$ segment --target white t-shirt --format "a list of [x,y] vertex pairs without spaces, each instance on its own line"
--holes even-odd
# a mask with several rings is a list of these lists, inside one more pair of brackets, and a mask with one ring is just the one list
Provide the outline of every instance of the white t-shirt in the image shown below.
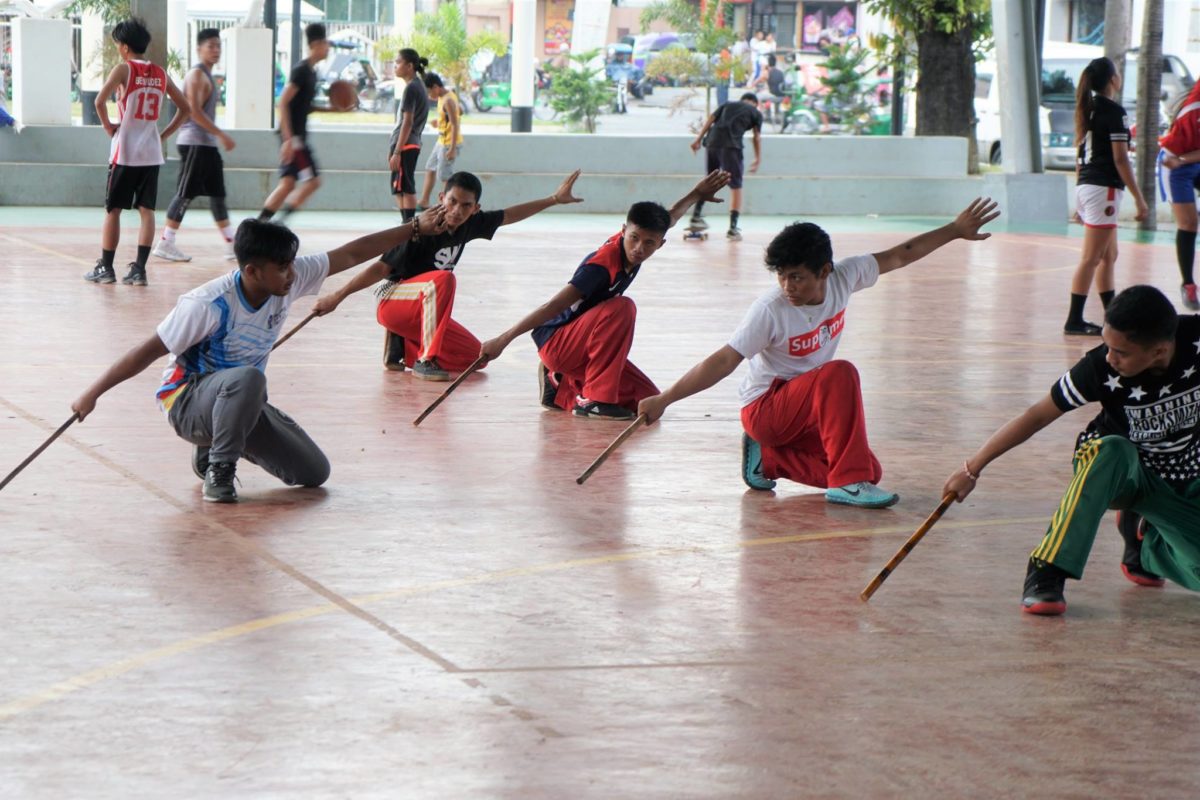
[[157,334],[171,354],[157,395],[161,409],[168,411],[188,380],[223,369],[249,365],[264,371],[272,348],[286,321],[290,306],[295,299],[318,292],[329,271],[328,253],[297,257],[293,265],[296,275],[288,295],[270,297],[257,310],[248,303],[242,292],[240,270],[234,270],[180,296],[175,307],[158,326]]
[[879,277],[879,265],[872,254],[847,258],[836,263],[827,281],[824,301],[821,305],[793,306],[777,286],[755,300],[727,344],[749,361],[749,371],[739,388],[740,401],[744,408],[765,392],[776,378],[787,380],[812,370],[833,359],[844,327],[844,313],[852,293],[873,286]]

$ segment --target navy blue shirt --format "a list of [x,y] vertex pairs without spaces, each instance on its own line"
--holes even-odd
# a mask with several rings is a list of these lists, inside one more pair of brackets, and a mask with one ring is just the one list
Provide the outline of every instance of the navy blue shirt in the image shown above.
[[626,271],[627,263],[624,256],[623,236],[619,233],[611,237],[596,251],[588,255],[576,270],[569,283],[582,293],[582,298],[551,321],[533,330],[531,334],[539,351],[559,328],[569,323],[600,303],[623,294],[640,270],[640,265]]

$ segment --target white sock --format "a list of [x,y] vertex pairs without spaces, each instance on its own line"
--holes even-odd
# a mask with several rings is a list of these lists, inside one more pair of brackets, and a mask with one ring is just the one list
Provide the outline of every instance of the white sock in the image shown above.
[[164,226],[161,238],[165,241],[173,244],[176,239],[177,230],[168,226]]
[[220,234],[227,244],[232,244],[233,240],[232,229],[232,225],[227,224],[218,228]]

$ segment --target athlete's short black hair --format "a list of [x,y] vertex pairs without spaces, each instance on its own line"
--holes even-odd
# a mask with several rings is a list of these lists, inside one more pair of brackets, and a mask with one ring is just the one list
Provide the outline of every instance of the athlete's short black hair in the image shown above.
[[832,248],[829,235],[817,224],[796,222],[785,227],[768,245],[764,260],[768,269],[777,273],[799,266],[806,268],[815,274],[819,275],[824,266],[832,262]]
[[750,102],[757,106],[759,102],[758,98],[756,94],[752,92],[746,92],[740,97],[741,101]]
[[1105,313],[1105,321],[1110,327],[1124,335],[1136,344],[1144,347],[1175,339],[1178,322],[1178,316],[1172,304],[1160,290],[1150,285],[1134,285],[1123,290],[1112,299]]
[[213,38],[220,38],[220,30],[216,28],[206,28],[200,30],[197,35],[196,40],[197,45],[200,45]]
[[325,40],[327,37],[326,27],[323,23],[309,23],[305,28],[306,43],[310,46],[316,42]]
[[626,221],[648,231],[665,234],[672,225],[669,212],[660,204],[652,201],[641,201],[630,206],[627,214]]
[[769,54],[767,58],[767,62],[769,67],[775,67],[777,64],[777,57],[773,54]]
[[482,185],[480,179],[472,173],[465,171],[460,171],[452,174],[445,184],[444,191],[448,192],[455,187],[459,187],[475,195],[475,200],[478,204],[482,194]]
[[151,41],[151,35],[143,20],[134,16],[118,23],[114,28],[111,35],[115,42],[126,45],[136,55],[143,55],[147,50]]
[[444,84],[441,76],[434,72],[429,72],[424,75],[423,82],[426,88],[430,89],[436,86],[444,89]]
[[294,260],[299,246],[298,236],[284,225],[251,218],[247,218],[240,223],[236,232],[234,242],[234,250],[238,264],[242,267],[252,263],[270,262],[277,264],[287,264]]

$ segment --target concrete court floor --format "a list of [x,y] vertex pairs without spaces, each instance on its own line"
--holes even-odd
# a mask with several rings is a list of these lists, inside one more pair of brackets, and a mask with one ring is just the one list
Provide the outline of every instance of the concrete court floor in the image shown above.
[[[1200,599],[1177,587],[1139,589],[1121,578],[1116,528],[1106,519],[1085,581],[1069,584],[1067,617],[1035,619],[1017,610],[1025,563],[1069,479],[1071,442],[1090,414],[1078,411],[989,469],[968,503],[954,507],[867,605],[856,595],[936,504],[944,478],[999,424],[1039,397],[1090,344],[1059,333],[1078,241],[1064,235],[999,233],[983,244],[955,243],[854,298],[839,354],[860,367],[872,442],[902,503],[882,512],[833,507],[802,486],[755,494],[740,483],[736,377],[671,409],[663,423],[638,434],[582,488],[572,480],[622,427],[578,420],[536,406],[534,347],[523,341],[463,387],[417,430],[409,422],[443,387],[379,368],[380,333],[365,292],[283,345],[268,368],[272,401],[295,416],[330,454],[334,475],[324,490],[290,490],[243,462],[240,506],[204,505],[187,456],[153,404],[158,367],[115,390],[0,495],[0,797],[772,798],[787,797],[1196,797]],[[179,242],[197,258],[185,266],[151,261],[149,289],[89,286],[79,278],[95,258],[99,211],[0,209],[5,309],[0,322],[0,472],[7,472],[69,414],[68,403],[113,359],[150,332],[181,292],[227,269],[203,211],[189,215]],[[750,300],[771,284],[760,253],[783,220],[750,219],[744,243],[669,241],[630,290],[641,309],[633,359],[663,386],[726,340]],[[546,215],[467,248],[454,315],[484,338],[550,296],[619,219]],[[830,220],[837,255],[882,249],[934,223],[924,220]],[[1119,280],[1152,282],[1173,294],[1177,279],[1170,247],[1123,243]],[[328,248],[392,216],[298,215],[304,251]],[[135,238],[125,229],[119,265]]]

